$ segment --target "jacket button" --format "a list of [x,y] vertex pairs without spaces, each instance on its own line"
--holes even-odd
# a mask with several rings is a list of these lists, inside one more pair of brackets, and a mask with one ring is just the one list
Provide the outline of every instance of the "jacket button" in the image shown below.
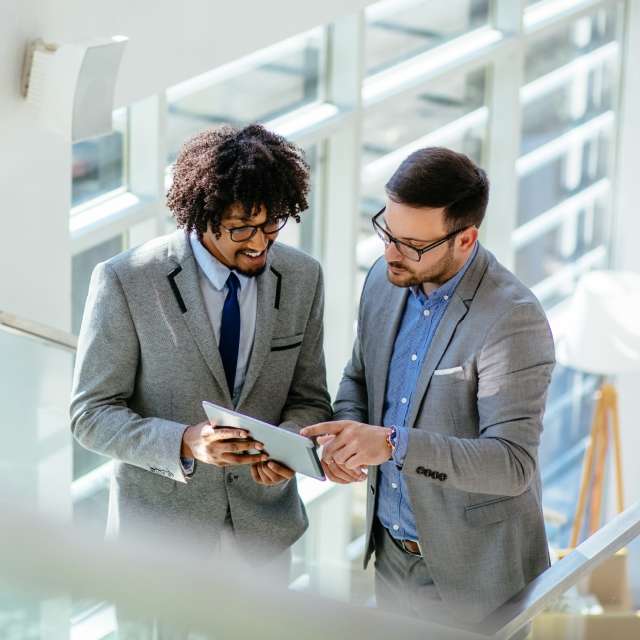
[[416,473],[426,475],[426,469],[422,466],[418,466],[416,469]]

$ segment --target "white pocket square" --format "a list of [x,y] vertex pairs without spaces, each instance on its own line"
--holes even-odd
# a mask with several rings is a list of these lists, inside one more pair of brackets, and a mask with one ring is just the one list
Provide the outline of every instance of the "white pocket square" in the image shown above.
[[458,366],[456,367],[444,369],[434,370],[433,375],[436,376],[449,375],[460,372],[463,372],[463,368],[462,366]]

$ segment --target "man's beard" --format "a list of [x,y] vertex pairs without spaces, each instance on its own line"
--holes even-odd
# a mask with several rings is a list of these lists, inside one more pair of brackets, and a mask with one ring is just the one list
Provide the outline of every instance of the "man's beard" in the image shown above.
[[[264,265],[256,269],[242,269],[236,266],[234,269],[237,273],[247,277],[257,277],[263,274],[267,268],[268,262],[267,264],[266,260]],[[270,240],[267,245],[265,249],[265,253],[268,257],[268,253],[272,246],[275,240]],[[242,255],[242,252],[237,252],[236,259],[238,255]]]
[[267,267],[266,262],[264,266],[257,268],[259,269],[247,270],[241,269],[237,267],[233,270],[240,274],[247,277],[257,277],[263,274]]
[[451,252],[448,252],[444,258],[428,272],[418,275],[407,269],[404,264],[396,262],[390,262],[387,266],[392,266],[398,269],[404,270],[404,274],[397,275],[387,270],[387,276],[392,285],[405,288],[412,287],[419,287],[426,283],[431,283],[440,286],[449,280],[454,274],[454,261]]

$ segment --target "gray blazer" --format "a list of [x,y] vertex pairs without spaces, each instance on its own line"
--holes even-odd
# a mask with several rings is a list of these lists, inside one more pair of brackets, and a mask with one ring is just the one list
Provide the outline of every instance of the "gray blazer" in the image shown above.
[[259,485],[251,478],[247,465],[223,468],[199,463],[193,476],[186,480],[180,462],[181,439],[186,426],[206,420],[200,401],[208,400],[291,430],[330,418],[331,406],[326,387],[323,347],[323,285],[320,264],[301,252],[277,243],[271,249],[266,270],[258,278],[256,335],[243,388],[235,408],[229,393],[221,360],[199,286],[197,267],[186,233],[180,230],[99,264],[93,273],[79,340],[71,404],[71,428],[76,439],[87,448],[115,459],[115,469],[111,484],[108,533],[124,535],[142,526],[151,527],[159,533],[194,536],[201,541],[216,543],[229,509],[238,546],[247,551],[267,547],[276,554],[300,538],[309,523],[294,480],[274,487]]
[[[544,312],[533,294],[481,245],[476,257],[452,297],[427,354],[413,399],[408,420],[410,431],[408,450],[403,470],[415,515],[423,554],[443,602],[470,620],[480,619],[507,600],[548,567],[549,559],[542,510],[538,452],[547,390],[555,360],[553,339]],[[387,280],[385,260],[381,258],[370,270],[362,293],[357,334],[351,359],[344,372],[335,403],[335,419],[349,419],[381,425],[388,367],[408,290],[394,286]],[[372,552],[372,524],[376,509],[377,467],[371,467],[368,480],[366,564]]]

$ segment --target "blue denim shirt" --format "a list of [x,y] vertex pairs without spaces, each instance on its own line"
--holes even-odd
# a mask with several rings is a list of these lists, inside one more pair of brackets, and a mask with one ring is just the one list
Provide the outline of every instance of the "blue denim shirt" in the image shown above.
[[383,426],[395,426],[397,431],[395,456],[379,466],[377,515],[382,525],[397,539],[419,540],[413,510],[410,503],[406,483],[402,476],[401,469],[406,456],[409,436],[407,430],[413,426],[406,424],[416,386],[424,360],[451,296],[476,256],[478,248],[478,244],[461,270],[447,282],[427,296],[420,287],[412,288],[408,297],[395,342],[389,366],[383,410]]

